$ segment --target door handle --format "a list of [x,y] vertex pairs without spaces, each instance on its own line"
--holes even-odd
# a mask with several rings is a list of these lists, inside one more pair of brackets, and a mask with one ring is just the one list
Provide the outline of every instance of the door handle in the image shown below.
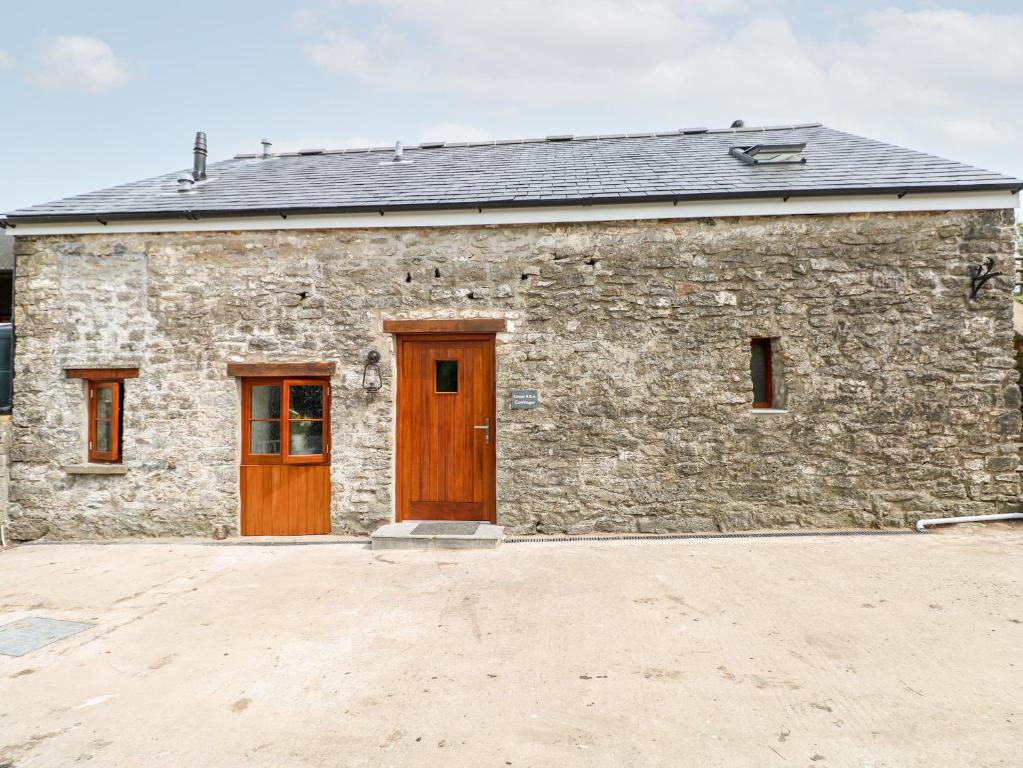
[[484,425],[475,425],[474,428],[476,430],[485,430],[485,444],[489,445],[490,441],[490,418],[486,417]]

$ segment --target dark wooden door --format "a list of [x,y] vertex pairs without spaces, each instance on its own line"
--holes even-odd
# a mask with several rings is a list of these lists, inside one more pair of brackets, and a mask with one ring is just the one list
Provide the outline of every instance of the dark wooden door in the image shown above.
[[242,456],[240,469],[241,535],[301,535],[330,533],[330,388],[328,379],[279,378],[243,378],[242,387]]
[[396,480],[396,520],[475,520],[496,522],[495,449],[495,375],[494,336],[475,334],[397,336],[398,368]]

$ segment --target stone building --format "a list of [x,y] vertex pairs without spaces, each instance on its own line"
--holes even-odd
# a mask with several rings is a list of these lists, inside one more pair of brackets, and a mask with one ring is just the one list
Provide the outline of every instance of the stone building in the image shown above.
[[1014,357],[1010,277],[980,280],[987,269],[1009,273],[1019,180],[816,125],[571,138],[240,156],[205,166],[205,136],[197,144],[193,169],[10,213],[4,223],[16,242],[16,347],[9,517],[13,538],[199,534],[221,527],[243,534],[363,533],[398,519],[491,520],[517,533],[663,532],[788,527],[903,527],[916,518],[1016,510],[1019,498],[1020,391]]

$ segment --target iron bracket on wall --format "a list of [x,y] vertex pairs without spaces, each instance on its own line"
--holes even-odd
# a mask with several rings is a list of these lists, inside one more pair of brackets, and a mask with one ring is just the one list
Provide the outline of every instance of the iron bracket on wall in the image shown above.
[[1001,272],[992,272],[995,262],[992,257],[987,257],[983,265],[977,264],[969,265],[969,273],[971,281],[971,289],[970,298],[975,299],[982,286],[989,280],[1002,274]]

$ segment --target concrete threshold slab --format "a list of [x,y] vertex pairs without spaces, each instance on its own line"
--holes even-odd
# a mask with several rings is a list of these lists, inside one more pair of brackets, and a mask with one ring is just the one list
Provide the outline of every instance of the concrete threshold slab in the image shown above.
[[422,521],[408,521],[383,526],[371,534],[372,549],[496,549],[503,540],[503,527],[481,522],[473,533],[458,533],[459,526],[451,525],[452,532],[443,532],[443,524],[433,525],[430,533],[413,533]]

